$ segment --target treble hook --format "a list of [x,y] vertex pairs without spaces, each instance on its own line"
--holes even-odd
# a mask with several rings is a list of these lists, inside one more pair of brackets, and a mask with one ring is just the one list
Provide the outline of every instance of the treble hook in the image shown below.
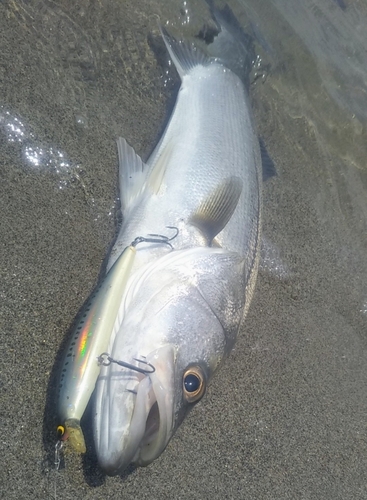
[[107,352],[103,352],[97,359],[99,365],[108,366],[112,363],[114,363],[118,365],[132,370],[141,373],[145,375],[155,373],[155,367],[150,363],[146,361],[135,358],[132,358],[137,362],[148,366],[151,368],[150,370],[144,369],[123,361],[113,359]]
[[160,243],[168,245],[173,251],[173,247],[170,242],[178,236],[179,230],[177,227],[171,226],[166,226],[166,228],[176,230],[176,234],[173,237],[169,238],[167,236],[153,233],[154,234],[148,234],[148,237],[146,237],[138,236],[131,244],[132,247],[134,247],[138,244],[143,242],[150,243]]
[[57,472],[60,468],[61,460],[61,453],[64,444],[62,440],[58,440],[56,444],[55,443],[54,458],[54,465]]

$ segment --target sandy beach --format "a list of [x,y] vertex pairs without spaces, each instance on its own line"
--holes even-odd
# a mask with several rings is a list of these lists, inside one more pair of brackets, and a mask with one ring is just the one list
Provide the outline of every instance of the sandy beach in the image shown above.
[[[59,472],[54,469],[54,455],[56,416],[54,412],[55,370],[75,316],[97,282],[118,225],[117,158],[116,137],[124,136],[145,159],[158,139],[173,103],[176,79],[173,75],[168,82],[152,48],[158,39],[156,16],[182,22],[181,2],[105,1],[1,1],[0,5],[0,465],[0,499],[150,499],[257,499],[348,500],[367,499],[367,265],[366,260],[367,226],[366,108],[352,106],[366,91],[357,80],[340,80],[333,86],[335,62],[330,67],[298,37],[280,10],[287,4],[282,0],[276,12],[272,1],[247,2],[258,21],[257,29],[266,35],[259,44],[270,69],[250,87],[256,124],[279,175],[265,183],[263,224],[266,248],[253,303],[234,351],[212,383],[205,397],[191,412],[161,457],[148,467],[128,470],[122,477],[106,478],[96,462],[87,414],[84,422],[89,446],[83,458],[66,448]],[[344,22],[354,9],[367,17],[365,6],[358,2],[319,1]],[[199,27],[204,13],[196,1],[190,7]]]

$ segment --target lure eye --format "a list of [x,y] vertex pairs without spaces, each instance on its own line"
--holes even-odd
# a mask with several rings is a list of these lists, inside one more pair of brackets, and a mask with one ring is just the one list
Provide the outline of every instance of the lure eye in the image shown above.
[[199,401],[205,393],[206,384],[204,375],[202,371],[199,367],[194,366],[187,369],[184,374],[183,379],[183,393],[184,397],[188,403],[193,403]]
[[63,436],[65,432],[65,428],[63,426],[59,425],[57,428],[57,433],[58,437],[62,437]]

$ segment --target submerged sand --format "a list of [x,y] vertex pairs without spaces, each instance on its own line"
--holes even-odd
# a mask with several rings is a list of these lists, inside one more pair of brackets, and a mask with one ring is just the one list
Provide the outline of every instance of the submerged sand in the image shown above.
[[[149,152],[162,129],[171,94],[171,82],[166,83],[150,45],[155,45],[156,15],[173,19],[181,4],[177,2],[108,1],[50,2],[32,0],[28,2],[0,2],[0,349],[0,497],[6,499],[103,499],[108,498],[173,499],[363,499],[367,498],[367,394],[367,312],[366,263],[367,177],[361,141],[366,130],[362,115],[352,119],[352,113],[328,97],[313,59],[286,23],[277,25],[266,10],[266,0],[257,2],[257,14],[268,29],[270,73],[251,88],[258,128],[277,167],[278,177],[267,182],[264,191],[264,235],[277,260],[262,267],[252,306],[235,350],[211,385],[205,399],[192,411],[162,456],[147,468],[129,471],[122,477],[106,478],[96,463],[89,433],[89,452],[82,458],[66,450],[60,472],[54,472],[55,416],[52,401],[57,361],[71,323],[96,282],[116,229],[117,161],[115,138],[122,134],[144,158]],[[330,2],[330,8],[348,9],[348,2]]]

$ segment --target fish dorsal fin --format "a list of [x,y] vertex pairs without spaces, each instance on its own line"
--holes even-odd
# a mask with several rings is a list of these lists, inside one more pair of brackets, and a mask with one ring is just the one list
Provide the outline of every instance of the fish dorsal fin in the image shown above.
[[277,174],[275,166],[267,150],[264,142],[262,138],[260,136],[259,141],[260,151],[262,164],[262,168],[263,180],[264,182],[270,178],[276,176]]
[[171,35],[168,32],[164,27],[160,26],[161,34],[167,49],[181,79],[189,70],[198,65],[206,66],[215,62],[217,60],[208,56],[201,50],[193,44],[185,41],[177,40]]
[[210,246],[215,236],[221,232],[227,224],[232,216],[235,210],[242,191],[242,180],[238,177],[232,176],[221,183],[201,204],[197,211],[191,216],[190,223],[198,228],[208,240]]
[[140,157],[124,138],[119,137],[117,141],[119,164],[119,173],[120,189],[121,207],[123,211],[130,207],[141,194],[144,188],[148,171],[148,167],[144,163]]

